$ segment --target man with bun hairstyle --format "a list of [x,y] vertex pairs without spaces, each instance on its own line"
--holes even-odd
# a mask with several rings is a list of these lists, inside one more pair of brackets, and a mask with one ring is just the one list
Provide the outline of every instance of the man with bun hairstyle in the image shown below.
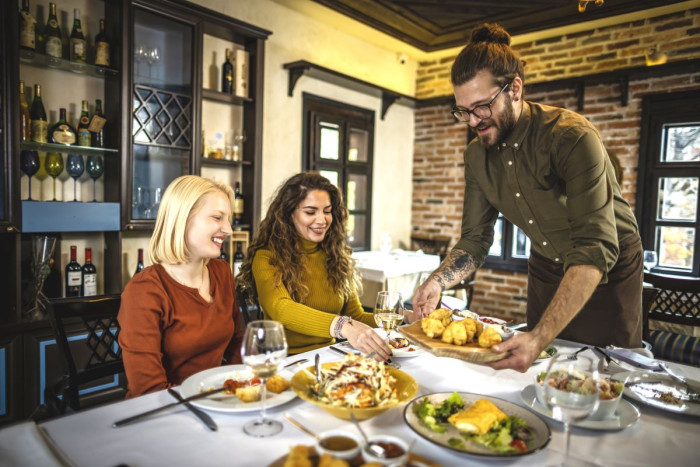
[[641,303],[643,270],[642,247],[635,218],[629,205],[622,197],[613,166],[598,131],[587,119],[574,112],[523,100],[524,65],[518,54],[510,47],[510,35],[498,25],[483,24],[472,31],[470,41],[458,55],[452,68],[452,81],[456,103],[452,113],[459,120],[467,123],[476,134],[465,151],[465,188],[461,237],[442,263],[417,290],[413,298],[414,309],[427,316],[437,305],[442,292],[458,283],[482,265],[493,241],[495,223],[500,213],[524,232],[531,240],[528,274],[527,331],[493,347],[495,352],[511,352],[507,358],[491,364],[496,369],[510,368],[525,371],[549,343],[557,337],[599,346],[641,347],[642,321]]

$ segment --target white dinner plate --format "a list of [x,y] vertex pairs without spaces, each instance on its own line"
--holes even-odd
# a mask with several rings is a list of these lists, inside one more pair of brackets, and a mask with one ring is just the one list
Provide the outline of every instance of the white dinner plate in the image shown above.
[[[668,392],[679,395],[685,388],[685,386],[675,381],[667,374],[643,370],[629,371],[616,373],[612,377],[613,380],[622,381],[627,381],[627,386],[624,391],[624,395],[634,400],[642,403],[665,411],[695,416],[700,416],[700,403],[688,402],[681,401],[677,404],[662,401],[658,397],[659,393]],[[688,384],[697,392],[700,387],[700,382],[692,380],[688,380]],[[639,382],[641,385],[634,385],[633,382]]]
[[[222,387],[226,379],[246,380],[254,377],[246,365],[229,365],[209,369],[192,375],[183,382],[180,388],[181,395],[186,398],[207,390]],[[258,411],[262,408],[260,401],[254,402],[243,402],[233,394],[220,393],[206,398],[191,401],[191,404],[204,409],[222,412],[241,412]],[[267,390],[266,408],[272,408],[290,401],[297,396],[290,388],[278,394]],[[293,373],[285,370],[278,373],[287,380],[291,380]]]
[[[397,358],[410,357],[414,357],[422,354],[426,351],[415,345],[409,341],[409,345],[400,349],[396,349],[390,346],[392,352],[392,356]],[[387,340],[387,333],[383,330],[376,328],[375,330],[383,339]],[[393,338],[405,338],[395,330],[392,335]]]
[[[640,419],[640,412],[634,405],[623,399],[621,399],[613,417],[602,420],[585,420],[570,424],[573,426],[590,430],[605,431],[621,430],[633,425]],[[543,406],[537,399],[535,385],[532,384],[525,387],[521,392],[521,400],[532,410],[552,420],[557,421],[552,416],[551,410]]]
[[[433,404],[442,402],[450,396],[452,392],[446,392],[418,396],[408,403],[404,410],[404,418],[409,427],[418,434],[429,441],[452,450],[482,459],[506,459],[531,454],[544,448],[551,439],[551,430],[545,421],[537,415],[517,405],[502,399],[480,394],[458,392],[467,407],[471,405],[479,399],[487,399],[509,416],[513,415],[524,420],[529,427],[534,431],[534,439],[528,443],[528,450],[524,452],[501,453],[460,436],[460,432],[450,424],[445,424],[446,433],[436,433],[425,426],[414,412],[412,408],[427,396]],[[462,441],[461,446],[454,446],[449,442],[456,439]]]

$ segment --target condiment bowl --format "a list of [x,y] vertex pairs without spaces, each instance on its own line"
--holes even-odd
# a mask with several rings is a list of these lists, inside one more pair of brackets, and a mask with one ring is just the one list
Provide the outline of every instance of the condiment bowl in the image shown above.
[[354,459],[360,452],[361,447],[363,443],[359,436],[349,431],[341,430],[328,430],[319,434],[316,443],[316,450],[319,456],[327,453],[337,458],[346,459]]
[[494,328],[498,332],[502,339],[504,341],[512,337],[516,333],[511,329],[506,326],[506,321],[498,318],[490,317],[485,317],[481,316],[478,320],[482,323],[485,328],[488,327]]
[[387,435],[377,435],[369,438],[370,443],[380,444],[384,449],[386,457],[378,457],[368,450],[367,446],[363,446],[362,452],[362,456],[365,462],[370,463],[378,463],[382,465],[405,465],[408,459],[409,453],[409,446],[407,442],[395,436]]

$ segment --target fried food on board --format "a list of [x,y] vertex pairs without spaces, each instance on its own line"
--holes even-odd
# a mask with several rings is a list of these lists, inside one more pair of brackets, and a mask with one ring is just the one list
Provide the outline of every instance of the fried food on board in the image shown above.
[[[493,345],[502,342],[502,338],[498,331],[491,327],[486,327],[480,322],[471,318],[467,318],[453,322],[450,310],[442,309],[437,309],[429,315],[421,320],[421,328],[424,334],[431,338],[439,338],[446,343],[461,346],[476,342],[480,347],[489,348]],[[445,315],[446,311],[450,315]]]
[[487,348],[502,342],[502,337],[495,328],[491,327],[487,327],[481,334],[478,338],[478,342],[481,347]]
[[433,338],[437,338],[441,337],[445,329],[445,327],[440,320],[435,319],[428,317],[424,317],[421,321],[421,328],[425,334],[429,337]]
[[326,453],[320,457],[318,467],[349,467],[349,463],[342,459],[336,458]]
[[297,445],[291,447],[288,455],[282,467],[312,467],[312,464],[309,458],[310,450],[308,446],[302,445]]
[[499,422],[507,418],[507,415],[490,401],[485,399],[479,399],[470,407],[449,417],[448,422],[454,426],[460,431],[477,434],[483,434],[488,432],[495,422]]

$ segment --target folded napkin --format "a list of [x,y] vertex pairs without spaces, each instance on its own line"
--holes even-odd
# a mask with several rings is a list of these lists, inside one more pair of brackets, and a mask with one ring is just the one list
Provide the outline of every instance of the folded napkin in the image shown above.
[[600,348],[600,351],[606,355],[616,360],[624,362],[635,367],[655,371],[663,371],[663,370],[658,361],[654,359],[649,351],[645,349],[629,349],[612,347],[610,348]]

